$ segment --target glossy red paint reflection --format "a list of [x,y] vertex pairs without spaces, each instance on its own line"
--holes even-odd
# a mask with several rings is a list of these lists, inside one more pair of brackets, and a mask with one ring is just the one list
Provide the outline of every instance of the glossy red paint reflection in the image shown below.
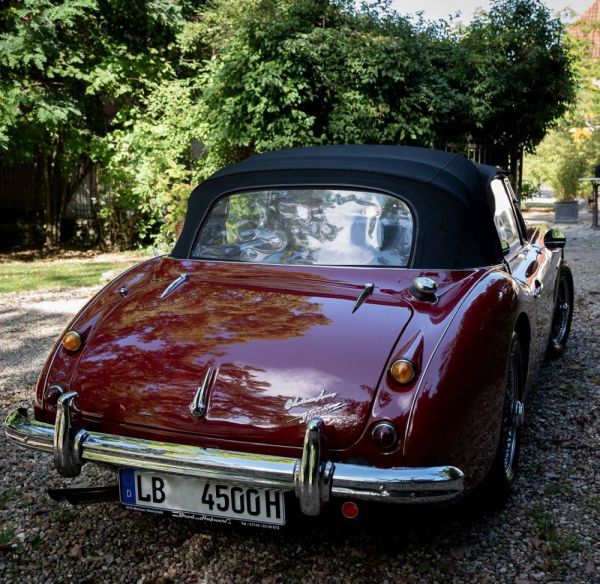
[[[164,259],[151,280],[135,288],[104,315],[86,343],[68,386],[79,392],[78,406],[84,418],[154,428],[163,428],[179,433],[297,446],[301,441],[306,420],[320,415],[327,420],[330,448],[346,448],[360,436],[368,417],[382,369],[400,331],[411,318],[411,306],[399,296],[377,290],[359,310],[352,314],[353,306],[366,280],[379,276],[385,287],[393,283],[392,273],[381,270],[315,269],[174,261]],[[199,419],[191,414],[188,407],[209,366],[219,369],[209,393],[207,414]],[[164,289],[184,271],[190,278],[161,299]]]
[[[277,266],[195,261],[160,258],[141,264],[104,289],[69,325],[81,333],[83,349],[71,354],[57,342],[40,376],[36,396],[36,418],[52,423],[55,412],[52,403],[44,403],[44,390],[56,383],[79,394],[74,419],[79,426],[109,433],[250,452],[297,455],[301,446],[306,420],[320,416],[325,423],[328,458],[380,466],[452,464],[466,471],[469,480],[482,476],[493,455],[498,431],[509,335],[520,316],[535,326],[537,315],[531,292],[541,270],[553,269],[558,258],[535,247],[541,236],[537,230],[520,254],[510,259],[511,275],[502,267],[447,271],[371,268],[336,268],[305,266]],[[378,421],[390,421],[398,431],[398,443],[388,451],[382,451],[369,434]],[[417,377],[402,387],[387,374],[392,363],[399,358],[409,359],[416,366]],[[438,283],[435,302],[418,300],[409,291],[416,276],[429,276]],[[216,373],[207,388],[207,410],[203,416],[193,415],[189,407],[210,366]],[[540,362],[541,333],[532,335],[531,368]],[[351,312],[366,283],[374,283],[374,291],[356,312]],[[164,290],[183,274],[187,274],[169,294]],[[537,270],[533,275],[528,268],[535,254]]]

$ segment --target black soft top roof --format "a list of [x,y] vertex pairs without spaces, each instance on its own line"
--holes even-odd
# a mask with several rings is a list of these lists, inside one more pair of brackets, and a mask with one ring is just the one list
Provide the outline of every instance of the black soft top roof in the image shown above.
[[495,264],[502,260],[501,248],[493,220],[493,201],[489,189],[489,181],[503,172],[494,167],[473,163],[456,154],[424,148],[380,145],[338,145],[287,149],[258,155],[219,170],[193,191],[190,197],[184,228],[172,253],[177,258],[189,258],[198,230],[212,204],[222,195],[235,191],[288,186],[331,186],[383,190],[405,199],[416,213],[417,233],[411,266],[419,268],[464,268]]

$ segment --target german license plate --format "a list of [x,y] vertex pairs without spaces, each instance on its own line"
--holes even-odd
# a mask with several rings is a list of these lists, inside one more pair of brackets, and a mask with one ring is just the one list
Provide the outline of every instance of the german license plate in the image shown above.
[[128,507],[154,512],[165,512],[181,517],[208,518],[221,518],[226,522],[234,520],[249,524],[256,523],[274,525],[285,525],[284,492],[279,490],[238,486],[195,478],[131,469],[119,469],[119,479],[121,503]]

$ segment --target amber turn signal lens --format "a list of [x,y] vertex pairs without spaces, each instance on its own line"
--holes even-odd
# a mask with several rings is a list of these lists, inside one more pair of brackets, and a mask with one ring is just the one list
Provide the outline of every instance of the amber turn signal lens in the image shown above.
[[64,336],[62,342],[64,348],[68,351],[73,352],[79,350],[82,344],[82,339],[78,332],[74,331],[68,331]]
[[412,362],[406,359],[398,359],[390,366],[390,374],[395,381],[403,385],[410,383],[416,376],[416,372],[415,367]]

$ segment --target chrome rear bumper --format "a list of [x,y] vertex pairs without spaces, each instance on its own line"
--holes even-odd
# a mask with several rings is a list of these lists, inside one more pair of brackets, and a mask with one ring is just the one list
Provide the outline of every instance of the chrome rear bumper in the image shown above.
[[434,502],[449,500],[463,491],[463,472],[452,466],[417,468],[380,468],[321,460],[321,438],[324,422],[318,418],[308,421],[301,459],[214,449],[112,435],[75,429],[71,424],[70,406],[77,394],[72,391],[61,396],[58,402],[55,426],[29,419],[26,410],[15,410],[8,415],[5,428],[8,438],[22,446],[53,453],[56,469],[64,476],[78,476],[83,462],[90,461],[126,468],[138,468],[257,487],[262,487],[294,491],[299,499],[301,510],[308,515],[318,515],[323,504],[333,497],[396,503]]

